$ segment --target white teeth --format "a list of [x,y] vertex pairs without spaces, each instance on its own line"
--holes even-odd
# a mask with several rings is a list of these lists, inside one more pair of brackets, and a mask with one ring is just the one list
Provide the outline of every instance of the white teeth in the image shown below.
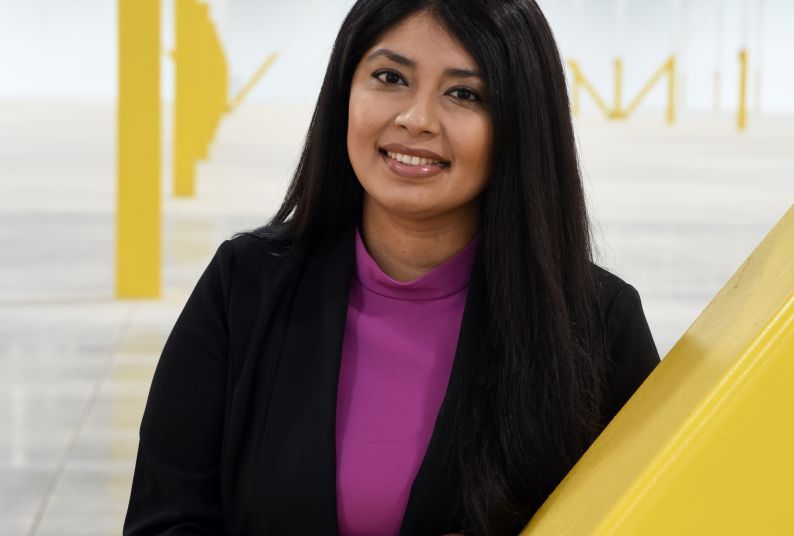
[[441,162],[418,157],[416,156],[405,155],[400,153],[388,152],[387,151],[387,155],[391,158],[396,160],[404,164],[413,166],[420,165],[441,165]]

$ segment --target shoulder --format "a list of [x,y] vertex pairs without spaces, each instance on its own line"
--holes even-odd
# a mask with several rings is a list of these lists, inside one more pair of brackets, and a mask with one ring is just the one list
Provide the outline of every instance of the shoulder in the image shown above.
[[254,307],[257,301],[272,298],[273,292],[300,272],[301,249],[297,247],[282,234],[271,232],[271,228],[261,228],[253,232],[238,233],[220,244],[206,267],[193,292],[201,296],[213,296],[219,304],[223,303],[228,315],[237,307]]
[[267,226],[251,231],[238,233],[220,245],[212,263],[221,266],[222,279],[228,282],[229,294],[236,297],[231,306],[252,306],[260,302],[274,303],[290,295],[289,289],[307,282],[317,281],[328,285],[330,275],[335,267],[347,277],[352,269],[352,259],[354,255],[354,233],[345,228],[332,231],[319,236],[296,239],[294,234],[280,226]]
[[236,233],[222,244],[220,248],[225,248],[230,251],[227,253],[245,258],[250,257],[254,259],[266,259],[262,262],[271,262],[275,259],[287,258],[296,250],[297,242],[287,227],[282,225],[267,225],[251,230]]
[[597,265],[593,264],[593,269],[595,273],[595,279],[598,292],[598,302],[600,311],[602,318],[609,319],[615,311],[612,310],[616,303],[619,304],[626,301],[632,301],[635,297],[639,301],[639,295],[636,289],[631,285],[618,276],[607,270]]
[[599,292],[599,305],[605,330],[605,340],[610,363],[610,371],[608,379],[609,398],[607,413],[610,420],[651,372],[660,360],[643,308],[640,296],[636,288],[616,275],[594,264]]
[[226,279],[241,279],[260,278],[264,276],[271,277],[280,270],[289,270],[301,255],[302,248],[298,246],[296,241],[291,237],[283,226],[267,225],[251,231],[239,232],[219,245],[212,261],[222,267]]
[[593,265],[596,272],[596,282],[598,289],[598,300],[601,316],[605,320],[608,336],[613,337],[628,329],[647,329],[647,325],[640,295],[635,287],[618,276],[599,266]]

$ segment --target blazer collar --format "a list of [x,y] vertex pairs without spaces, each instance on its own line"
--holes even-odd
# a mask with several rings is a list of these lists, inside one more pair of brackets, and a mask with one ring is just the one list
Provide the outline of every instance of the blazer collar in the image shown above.
[[[272,393],[261,453],[259,476],[262,480],[262,499],[266,506],[262,521],[262,533],[302,533],[338,534],[336,502],[336,455],[335,451],[336,403],[341,355],[349,292],[355,259],[355,226],[351,225],[335,239],[318,242],[306,254],[296,288]],[[450,381],[436,421],[429,445],[412,487],[400,534],[436,534],[459,530],[461,523],[461,484],[454,437],[457,411],[462,398],[466,364],[475,357],[482,325],[483,295],[482,256],[478,253],[473,269]]]

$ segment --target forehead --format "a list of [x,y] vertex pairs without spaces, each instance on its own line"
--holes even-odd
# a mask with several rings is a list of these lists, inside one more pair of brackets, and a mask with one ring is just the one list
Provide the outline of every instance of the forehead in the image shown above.
[[366,59],[373,52],[384,48],[397,52],[414,60],[418,66],[427,65],[441,65],[474,70],[478,67],[475,61],[463,46],[446,28],[441,20],[426,11],[420,11],[404,19],[384,33],[364,56]]

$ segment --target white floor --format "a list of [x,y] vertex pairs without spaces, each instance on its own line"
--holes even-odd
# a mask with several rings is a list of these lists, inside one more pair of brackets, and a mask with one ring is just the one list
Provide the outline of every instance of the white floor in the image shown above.
[[[141,411],[158,354],[187,296],[218,244],[233,232],[261,224],[279,203],[309,120],[307,109],[245,105],[223,123],[209,163],[201,166],[196,200],[173,200],[164,183],[163,230],[164,236],[163,299],[120,301],[113,299],[114,183],[114,109],[110,105],[0,102],[0,475],[0,535],[119,534],[128,498]],[[794,201],[794,118],[754,117],[749,132],[736,133],[732,117],[688,114],[675,126],[665,126],[661,113],[647,113],[620,124],[594,118],[577,120],[577,129],[602,263],[639,288],[660,353],[666,353],[726,280]]]

